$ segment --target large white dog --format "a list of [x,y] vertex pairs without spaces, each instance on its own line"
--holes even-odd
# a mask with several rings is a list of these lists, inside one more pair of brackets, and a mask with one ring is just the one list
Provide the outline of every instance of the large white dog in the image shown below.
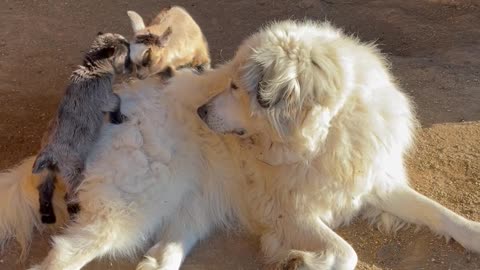
[[[85,180],[78,195],[82,209],[77,218],[62,234],[53,238],[53,247],[46,259],[33,269],[64,270],[79,269],[96,257],[109,254],[130,255],[154,238],[155,242],[139,265],[137,269],[177,270],[192,246],[215,226],[242,226],[261,237],[261,246],[267,263],[277,269],[354,269],[358,258],[353,248],[331,229],[348,222],[361,213],[386,231],[396,230],[407,222],[429,226],[434,232],[454,238],[467,249],[480,252],[480,224],[464,218],[409,188],[403,161],[412,142],[416,123],[408,98],[400,91],[381,56],[372,46],[360,43],[327,24],[286,21],[269,25],[246,40],[240,47],[234,59],[218,69],[200,75],[183,71],[165,87],[153,79],[125,85],[122,95],[123,113],[129,117],[130,122],[116,126],[106,126],[96,149],[88,161]],[[5,217],[0,224],[0,237],[13,230],[10,219],[19,222],[10,212],[17,210],[28,220],[35,220],[32,199],[24,186],[11,182],[28,169],[28,162],[21,167],[1,176],[2,185],[9,186],[9,194],[17,194],[19,209],[0,210],[0,218]],[[28,230],[19,231],[27,239]]]

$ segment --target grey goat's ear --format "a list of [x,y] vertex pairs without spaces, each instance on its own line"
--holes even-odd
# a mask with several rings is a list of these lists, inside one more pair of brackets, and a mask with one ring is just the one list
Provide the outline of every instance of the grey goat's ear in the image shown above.
[[131,24],[133,32],[135,33],[141,30],[145,29],[145,25],[143,19],[139,14],[134,11],[127,11],[127,14],[130,19]]

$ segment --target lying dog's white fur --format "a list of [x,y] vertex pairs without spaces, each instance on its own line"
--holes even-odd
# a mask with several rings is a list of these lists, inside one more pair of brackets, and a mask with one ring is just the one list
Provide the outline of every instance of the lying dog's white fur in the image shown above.
[[239,159],[248,179],[242,189],[245,203],[250,210],[248,219],[255,224],[253,231],[260,234],[263,252],[272,263],[280,264],[287,269],[353,269],[357,262],[356,253],[350,245],[331,229],[347,223],[358,214],[362,214],[384,231],[396,231],[407,223],[426,225],[439,234],[452,237],[467,249],[480,252],[480,224],[463,218],[410,188],[404,164],[404,158],[413,142],[416,121],[408,97],[400,91],[381,54],[371,45],[346,36],[329,24],[286,22],[276,23],[253,35],[241,46],[232,62],[231,86],[200,109],[203,118],[212,129],[221,133],[235,133],[244,139],[229,144],[240,148],[231,154]]
[[[362,213],[384,230],[398,230],[405,222],[426,225],[439,234],[451,236],[468,249],[480,252],[480,224],[466,219],[414,191],[409,187],[403,161],[406,152],[412,143],[415,120],[407,97],[399,91],[382,58],[374,48],[347,37],[327,24],[286,21],[268,26],[245,41],[240,47],[234,59],[218,69],[199,75],[181,71],[163,90],[153,78],[133,83],[122,95],[122,111],[131,121],[119,126],[110,125],[104,128],[102,137],[87,164],[86,177],[79,193],[81,211],[76,221],[67,228],[63,235],[55,236],[53,248],[43,263],[33,269],[78,269],[96,257],[108,254],[132,254],[151,238],[157,240],[137,269],[178,269],[192,246],[215,226],[240,224],[261,237],[261,246],[267,262],[277,269],[354,269],[358,259],[352,247],[332,230]],[[196,109],[206,103],[199,112],[210,128],[220,133],[234,133],[223,136],[212,134],[197,116]]]

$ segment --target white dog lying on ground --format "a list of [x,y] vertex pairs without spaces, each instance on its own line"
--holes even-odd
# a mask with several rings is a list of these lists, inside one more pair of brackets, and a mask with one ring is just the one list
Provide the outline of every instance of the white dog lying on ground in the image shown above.
[[[332,230],[361,213],[385,231],[396,231],[406,223],[425,225],[437,233],[452,237],[467,249],[480,253],[480,224],[464,218],[409,188],[403,161],[411,142],[416,124],[408,98],[399,90],[382,57],[372,46],[360,43],[327,24],[286,21],[269,25],[246,40],[240,47],[234,59],[218,69],[199,75],[183,71],[163,89],[152,79],[133,83],[122,95],[122,111],[131,121],[119,126],[107,125],[97,147],[88,162],[85,180],[78,195],[82,209],[77,219],[62,234],[53,238],[53,247],[46,259],[33,269],[79,269],[96,257],[109,254],[131,255],[152,237],[158,242],[151,247],[137,269],[177,270],[192,246],[215,226],[240,224],[261,238],[261,247],[267,263],[278,269],[354,269],[357,262],[356,253],[350,245]],[[219,133],[232,133],[223,136],[212,133],[197,116],[197,108],[206,103],[198,112],[210,128]],[[2,175],[2,182],[10,181],[7,175]],[[8,221],[0,228],[6,232]],[[28,206],[16,210],[27,212]]]

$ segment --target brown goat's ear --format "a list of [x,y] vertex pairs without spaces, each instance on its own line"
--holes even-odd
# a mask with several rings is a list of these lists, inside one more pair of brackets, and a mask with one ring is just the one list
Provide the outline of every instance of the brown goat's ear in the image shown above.
[[161,47],[165,47],[170,39],[172,32],[172,31],[171,27],[168,27],[164,32],[162,35],[158,36],[157,37],[155,40],[155,45]]
[[143,19],[139,14],[134,11],[127,11],[127,14],[130,20],[133,32],[135,33],[144,29],[145,29],[145,25]]
[[165,47],[168,43],[169,40],[172,33],[172,31],[171,27],[168,27],[164,32],[162,35],[159,35],[153,34],[149,32],[147,34],[139,35],[136,36],[135,41],[137,43],[142,43],[148,46],[149,45],[154,45],[160,47]]

